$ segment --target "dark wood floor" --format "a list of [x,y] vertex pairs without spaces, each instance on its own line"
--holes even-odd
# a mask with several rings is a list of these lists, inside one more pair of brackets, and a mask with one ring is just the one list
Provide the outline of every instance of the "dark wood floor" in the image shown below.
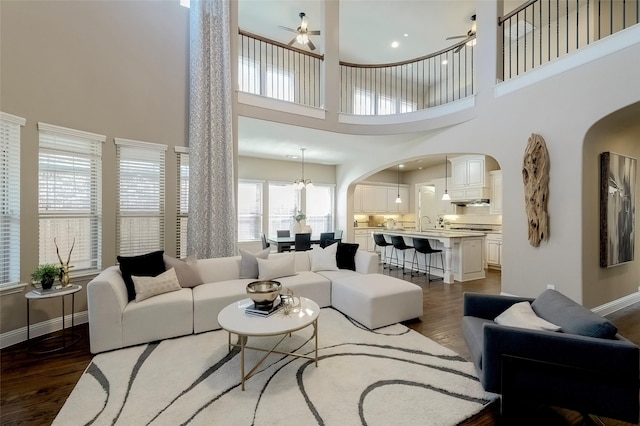
[[[75,327],[75,331],[81,338],[78,343],[64,351],[47,355],[33,355],[25,351],[25,344],[18,344],[0,351],[0,425],[46,425],[52,422],[92,357],[89,351],[88,326],[84,324]],[[500,272],[489,270],[486,279],[448,285],[438,281],[428,283],[424,276],[412,278],[397,271],[389,273],[416,283],[424,289],[424,316],[419,320],[408,322],[408,326],[458,353],[468,359],[469,355],[461,335],[462,295],[466,291],[499,294],[501,286]],[[590,423],[577,413],[560,409],[540,408],[533,412],[522,413],[522,421],[518,425],[585,425]],[[623,335],[640,345],[640,302],[609,316]],[[498,423],[498,404],[494,404],[475,417],[464,422],[463,425],[494,425]],[[620,426],[628,424],[608,419],[601,419],[606,426]]]

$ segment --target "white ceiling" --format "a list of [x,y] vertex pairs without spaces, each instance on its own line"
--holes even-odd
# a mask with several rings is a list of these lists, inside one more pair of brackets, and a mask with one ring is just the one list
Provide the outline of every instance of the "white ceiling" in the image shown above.
[[[464,35],[471,27],[470,17],[475,13],[475,1],[469,0],[340,0],[339,9],[340,22],[339,29],[340,61],[367,64],[391,63],[416,58],[448,47],[461,40],[445,40],[447,36]],[[379,137],[344,135],[242,117],[239,121],[239,154],[262,158],[286,159],[285,155],[299,155],[301,146],[307,148],[304,158],[310,162],[324,164],[340,164],[347,158],[361,154],[363,144],[373,149],[380,144],[406,141],[415,138],[416,134]],[[309,30],[322,30],[322,35],[310,37],[316,47],[315,53],[323,54],[325,31],[322,0],[238,0],[238,19],[240,29],[286,44],[296,35],[278,27],[280,25],[295,29],[300,25],[299,12],[307,14]],[[425,159],[440,164],[445,158]],[[519,4],[523,0],[509,0],[510,5]],[[391,47],[393,40],[400,44],[396,49]]]

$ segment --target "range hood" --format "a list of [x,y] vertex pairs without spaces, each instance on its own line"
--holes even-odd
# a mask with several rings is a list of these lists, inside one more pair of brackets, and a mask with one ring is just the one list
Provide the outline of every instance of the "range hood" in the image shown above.
[[489,206],[490,204],[490,200],[488,199],[473,199],[463,200],[460,199],[456,200],[452,200],[451,203],[461,206]]

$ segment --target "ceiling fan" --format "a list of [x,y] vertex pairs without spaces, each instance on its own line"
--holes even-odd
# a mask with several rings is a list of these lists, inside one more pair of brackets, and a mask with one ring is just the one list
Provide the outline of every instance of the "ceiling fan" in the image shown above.
[[470,19],[473,23],[471,29],[465,35],[451,36],[446,38],[446,40],[449,40],[462,38],[466,38],[465,43],[457,47],[454,51],[454,53],[458,53],[464,46],[467,42],[472,41],[476,34],[476,27],[475,23],[476,19],[476,15],[475,14],[470,17]]
[[308,30],[308,21],[305,13],[301,12],[299,16],[301,20],[300,26],[296,30],[283,26],[279,26],[279,27],[288,31],[293,32],[297,34],[287,45],[291,46],[296,42],[303,45],[308,45],[309,49],[313,51],[316,47],[311,41],[309,35],[320,35],[320,30]]

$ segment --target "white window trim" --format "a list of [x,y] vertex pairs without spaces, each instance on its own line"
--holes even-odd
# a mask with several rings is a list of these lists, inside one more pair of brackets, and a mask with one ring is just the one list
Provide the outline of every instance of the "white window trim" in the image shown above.
[[135,140],[119,138],[114,138],[115,145],[132,146],[149,149],[153,149],[167,151],[168,145],[149,142]]
[[[45,132],[58,134],[76,138],[84,139],[95,142],[106,143],[106,135],[103,135],[85,131],[63,127],[42,122],[38,122],[37,125],[39,133]],[[103,241],[101,231],[98,234],[97,249],[99,254],[97,258],[97,267],[94,269],[85,269],[77,271],[70,271],[71,281],[80,277],[95,275],[102,269],[102,247]],[[99,190],[100,194],[98,198],[100,206],[102,202],[102,178],[101,174],[103,170],[101,165]],[[102,229],[103,211],[100,207],[100,229]],[[40,134],[38,137],[38,157],[40,154]],[[40,214],[38,211],[38,221],[40,221]],[[102,160],[102,147],[101,149],[101,162]]]
[[[27,283],[15,282],[0,284],[0,296],[22,292],[24,288],[28,285]],[[22,127],[26,126],[26,119],[15,115],[3,112],[0,112],[0,120],[8,123]],[[20,148],[21,142],[20,138],[21,136],[21,128],[20,130],[20,136],[18,139],[18,144]],[[20,249],[18,249],[17,254],[19,261],[20,253]],[[18,187],[20,187],[20,181],[18,183]]]

